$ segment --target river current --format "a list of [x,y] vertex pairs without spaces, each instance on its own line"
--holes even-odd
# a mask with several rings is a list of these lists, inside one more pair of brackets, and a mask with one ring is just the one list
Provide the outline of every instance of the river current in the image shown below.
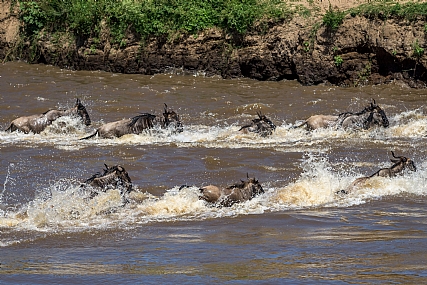
[[[118,74],[95,71],[72,71],[50,66],[12,62],[0,65],[0,284],[69,284],[82,283],[170,284],[205,284],[215,282],[223,284],[419,284],[427,282],[427,128],[426,91],[411,89],[397,82],[389,85],[341,88],[330,86],[302,86],[295,81],[263,82],[245,79],[228,80],[173,69],[168,73],[151,76]],[[161,117],[164,103],[179,114],[184,127],[181,133],[156,128],[138,135],[126,135],[120,138],[79,140],[103,124],[147,112]],[[292,127],[314,114],[337,114],[347,111],[357,112],[363,109],[373,99],[384,109],[390,122],[390,127],[356,131],[330,128],[311,131]],[[266,193],[249,201],[228,207],[214,207],[199,199],[198,187],[210,184],[226,186],[245,179],[247,175],[260,181]],[[77,97],[85,104],[93,123],[86,127],[75,117],[61,117],[39,135],[4,131],[16,117],[41,113],[56,108],[72,108]],[[104,168],[104,163],[108,165],[120,164],[128,171],[136,191],[131,193],[130,202],[123,207],[118,190],[111,190],[88,200],[79,184]],[[375,178],[361,188],[346,195],[334,193],[349,186],[356,178],[370,175],[379,169],[391,166],[391,152],[414,160],[418,170],[391,178]],[[255,118],[259,110],[278,125],[273,135],[264,138],[256,134],[243,134],[237,130]],[[181,185],[191,186],[179,190]]]

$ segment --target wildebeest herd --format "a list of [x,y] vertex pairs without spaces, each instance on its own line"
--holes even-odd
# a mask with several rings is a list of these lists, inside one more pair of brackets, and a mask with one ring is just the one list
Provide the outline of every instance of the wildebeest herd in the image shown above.
[[[373,100],[360,112],[346,112],[336,115],[313,115],[300,124],[291,128],[299,128],[305,127],[307,131],[323,128],[339,128],[357,130],[367,130],[374,127],[380,127],[387,128],[390,124],[383,109]],[[157,116],[149,113],[142,113],[131,118],[104,124],[97,129],[91,134],[80,139],[86,140],[97,136],[101,138],[116,138],[129,134],[140,134],[144,131],[158,127],[163,129],[168,128],[176,132],[183,132],[183,126],[177,113],[164,104],[164,110],[160,121]],[[264,193],[262,186],[255,178],[250,178],[248,174],[246,179],[226,187],[210,185],[199,188],[199,198],[213,205],[228,207],[236,203],[244,202]],[[61,116],[77,116],[87,126],[91,125],[91,120],[85,107],[78,98],[74,107],[67,110],[49,110],[42,114],[20,117],[12,121],[5,131],[9,132],[20,131],[27,134],[31,133],[39,134]],[[82,188],[89,190],[89,199],[93,198],[101,192],[105,192],[110,189],[119,189],[124,203],[128,203],[127,196],[133,189],[131,179],[124,167],[120,165],[110,166],[105,165],[104,173],[98,172],[81,184]],[[392,177],[406,169],[416,172],[416,167],[412,159],[402,156],[396,156],[392,150],[392,167],[380,169],[370,176],[358,178],[345,189],[336,192],[336,194],[348,194],[360,187],[367,181],[374,177]],[[276,128],[275,124],[261,112],[257,112],[257,117],[247,124],[242,126],[239,131],[245,133],[254,133],[264,137],[272,135]],[[183,185],[179,190],[189,186]]]

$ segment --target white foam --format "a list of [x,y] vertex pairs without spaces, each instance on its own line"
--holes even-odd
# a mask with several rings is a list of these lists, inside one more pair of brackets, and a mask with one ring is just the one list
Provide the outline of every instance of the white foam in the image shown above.
[[20,210],[5,212],[0,216],[0,227],[20,229],[30,229],[40,231],[76,231],[94,228],[119,227],[158,222],[185,220],[197,220],[280,211],[298,209],[326,207],[348,207],[365,203],[388,196],[405,195],[427,195],[427,187],[425,183],[427,176],[426,165],[419,166],[419,172],[407,172],[402,176],[391,178],[375,178],[351,193],[346,195],[337,195],[336,192],[347,187],[358,177],[364,176],[353,169],[345,172],[336,170],[324,156],[311,154],[305,157],[302,163],[303,173],[294,181],[286,182],[281,186],[273,188],[268,186],[268,181],[263,182],[266,193],[246,202],[227,207],[220,208],[214,207],[199,199],[199,192],[197,187],[191,187],[180,190],[176,187],[165,192],[162,196],[156,197],[146,193],[141,189],[131,195],[129,204],[122,206],[122,200],[118,190],[112,190],[101,194],[92,199],[87,199],[87,193],[82,192],[76,182],[69,180],[59,180]]

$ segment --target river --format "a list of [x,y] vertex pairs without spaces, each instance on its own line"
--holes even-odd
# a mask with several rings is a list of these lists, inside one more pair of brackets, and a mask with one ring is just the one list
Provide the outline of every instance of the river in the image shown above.
[[[407,88],[401,84],[342,88],[331,86],[302,86],[295,81],[263,82],[246,79],[227,80],[174,69],[167,73],[151,76],[118,74],[95,71],[73,71],[45,65],[31,65],[21,62],[11,62],[0,65],[0,284],[74,284],[78,283],[163,284],[248,284],[419,284],[427,282],[427,161],[427,130],[426,91]],[[180,134],[160,129],[114,139],[98,138],[79,140],[103,124],[147,112],[161,116],[165,103],[180,115],[184,128]],[[292,127],[313,114],[336,114],[346,111],[360,112],[372,98],[384,109],[390,122],[390,127],[358,131],[328,128],[312,131]],[[260,181],[266,193],[246,202],[222,208],[210,206],[198,198],[198,187],[210,184],[226,186],[245,179],[248,175]],[[93,123],[87,128],[75,117],[61,117],[39,135],[4,131],[12,120],[20,116],[42,113],[50,109],[72,107],[77,97],[85,104]],[[104,163],[108,165],[120,164],[127,170],[135,188],[129,203],[122,207],[118,191],[112,190],[88,200],[79,184],[103,169]],[[391,166],[391,152],[414,159],[418,171],[407,171],[393,178],[375,178],[366,185],[346,195],[334,193],[347,187],[356,178],[369,175],[382,168]],[[256,134],[241,134],[238,128],[256,117],[257,110],[266,115],[278,126],[272,136],[264,138]],[[178,190],[183,184],[191,186]]]

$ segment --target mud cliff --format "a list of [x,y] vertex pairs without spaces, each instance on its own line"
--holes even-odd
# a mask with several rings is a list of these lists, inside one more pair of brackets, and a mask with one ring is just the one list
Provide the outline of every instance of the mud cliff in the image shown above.
[[1,1],[0,6],[0,61],[21,59],[33,63],[41,63],[79,70],[102,70],[112,72],[148,74],[160,73],[172,68],[203,72],[207,75],[219,75],[225,78],[246,77],[261,80],[297,80],[305,85],[325,83],[344,86],[353,86],[361,84],[379,84],[397,80],[405,82],[412,87],[425,87],[427,80],[427,57],[424,51],[426,44],[426,25],[425,18],[410,22],[404,19],[369,19],[362,16],[347,15],[338,29],[334,30],[322,24],[319,17],[304,18],[297,16],[289,20],[260,27],[256,26],[242,37],[234,38],[217,29],[207,30],[197,35],[182,35],[172,38],[152,38],[142,43],[136,35],[129,34],[123,47],[110,44],[108,29],[104,31],[99,39],[58,37],[43,33],[36,42],[21,42],[19,34],[19,22],[16,11],[10,11],[10,1]]

